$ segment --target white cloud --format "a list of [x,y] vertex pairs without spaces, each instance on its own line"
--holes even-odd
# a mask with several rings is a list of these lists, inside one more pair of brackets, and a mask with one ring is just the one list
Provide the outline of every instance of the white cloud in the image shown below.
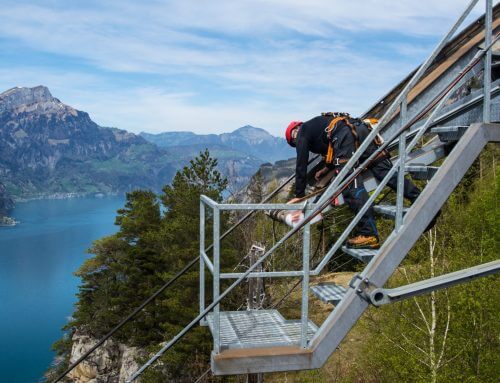
[[[100,124],[137,131],[188,130],[214,132],[227,131],[249,123],[279,134],[289,119],[306,118],[325,110],[345,110],[359,114],[417,65],[430,49],[429,40],[436,40],[450,25],[467,4],[467,0],[445,0],[353,1],[286,0],[222,1],[170,1],[139,2],[123,1],[90,2],[77,6],[71,2],[53,1],[43,6],[28,2],[8,1],[0,10],[0,37],[30,54],[34,52],[72,59],[80,63],[78,68],[66,65],[19,62],[14,68],[0,64],[0,86],[7,88],[17,85],[46,85],[64,102],[88,112]],[[384,31],[393,35],[395,42],[376,42],[381,51],[367,50],[362,38]]]

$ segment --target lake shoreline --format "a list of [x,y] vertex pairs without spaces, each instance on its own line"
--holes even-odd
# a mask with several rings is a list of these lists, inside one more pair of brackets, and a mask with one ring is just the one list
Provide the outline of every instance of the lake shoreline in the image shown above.
[[[93,242],[116,232],[117,228],[115,224],[116,211],[124,206],[124,198],[111,196],[107,198],[76,198],[44,200],[37,200],[19,204],[8,214],[21,224],[0,230],[0,297],[2,297],[2,310],[0,310],[0,340],[6,352],[0,353],[0,367],[3,371],[2,382],[32,383],[43,379],[43,374],[52,363],[55,355],[51,348],[53,343],[62,337],[63,333],[61,329],[67,322],[74,310],[80,281],[74,274],[87,258],[92,257],[88,252]],[[26,352],[29,348],[31,357],[26,358]]]
[[111,197],[124,196],[126,192],[106,192],[108,193],[100,192],[81,193],[77,192],[60,192],[62,193],[43,194],[31,197],[12,197],[15,203],[24,203],[33,201],[44,200],[62,200],[80,198],[100,198]]

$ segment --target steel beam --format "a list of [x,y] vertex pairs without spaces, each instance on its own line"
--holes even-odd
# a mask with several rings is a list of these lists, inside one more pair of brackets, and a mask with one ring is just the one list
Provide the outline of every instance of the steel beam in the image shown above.
[[[199,234],[199,249],[200,253],[199,270],[199,287],[200,291],[199,300],[199,313],[203,312],[205,308],[205,261],[203,255],[205,252],[205,207],[204,203],[200,199],[200,211]],[[206,325],[206,321],[204,317],[200,322],[200,325]],[[209,266],[209,268],[213,275],[213,264],[211,270]]]
[[[490,47],[487,52],[484,59],[483,86],[484,93],[483,112],[483,123],[490,123],[491,107],[491,72],[492,52],[492,48]],[[492,41],[492,0],[485,0],[485,47],[489,47]]]
[[496,260],[488,263],[446,274],[425,280],[399,287],[391,289],[376,288],[367,294],[372,304],[376,306],[397,302],[406,299],[440,289],[447,288],[457,284],[463,283],[477,278],[486,276],[500,272],[500,260]]
[[[459,182],[487,142],[487,130],[491,128],[496,130],[500,129],[500,125],[473,124],[466,132],[435,175],[430,181],[419,197],[418,202],[405,216],[405,224],[398,233],[393,232],[386,241],[383,246],[361,274],[360,282],[367,280],[375,286],[383,286],[417,240]],[[325,321],[311,341],[311,347],[314,351],[313,368],[320,368],[357,321],[369,304],[355,289],[349,289],[344,298]]]

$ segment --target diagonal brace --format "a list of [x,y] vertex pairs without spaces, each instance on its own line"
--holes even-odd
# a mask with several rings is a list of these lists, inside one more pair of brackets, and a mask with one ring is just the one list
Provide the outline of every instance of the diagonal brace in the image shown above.
[[401,300],[428,293],[432,291],[449,287],[460,283],[464,283],[477,278],[482,277],[500,272],[500,260],[496,260],[491,262],[432,278],[392,289],[376,288],[369,291],[363,291],[362,294],[369,302],[377,307],[386,304],[397,302]]

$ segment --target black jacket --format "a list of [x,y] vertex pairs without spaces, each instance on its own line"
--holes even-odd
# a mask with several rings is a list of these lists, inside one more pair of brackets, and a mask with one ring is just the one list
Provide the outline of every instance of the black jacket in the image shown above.
[[[334,117],[328,116],[319,116],[301,124],[297,138],[296,153],[297,151],[295,193],[296,197],[304,197],[307,179],[307,166],[310,152],[326,156],[328,148],[328,139],[326,129]],[[355,139],[349,126],[340,120],[331,136],[334,152],[334,159],[347,159],[351,157],[356,150]],[[361,144],[370,132],[368,128],[361,120],[351,118],[350,121],[355,127],[359,137],[359,141]],[[376,145],[371,143],[361,158],[361,161],[365,159],[377,149]]]

